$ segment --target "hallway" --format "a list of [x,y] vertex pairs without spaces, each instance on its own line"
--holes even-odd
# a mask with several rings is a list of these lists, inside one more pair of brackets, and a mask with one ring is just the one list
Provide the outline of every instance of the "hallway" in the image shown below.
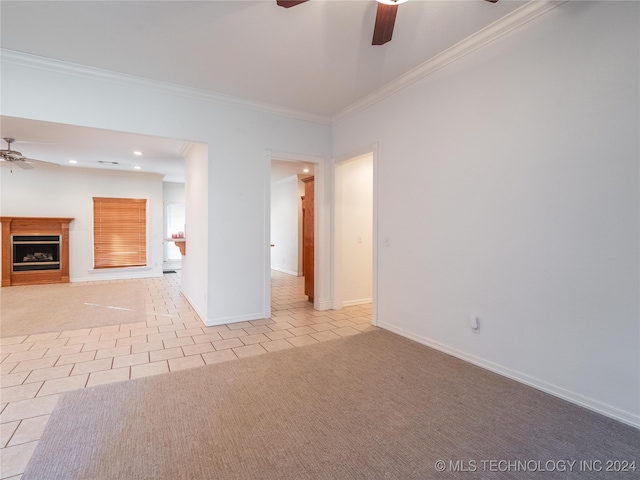
[[[284,336],[288,341],[296,346],[304,345],[351,335],[375,328],[371,326],[371,304],[356,305],[337,310],[316,311],[304,294],[304,277],[297,277],[272,270],[271,274],[272,288],[272,319],[276,323],[270,325],[271,330],[276,328],[280,331],[285,331]],[[267,333],[270,338],[273,336]]]

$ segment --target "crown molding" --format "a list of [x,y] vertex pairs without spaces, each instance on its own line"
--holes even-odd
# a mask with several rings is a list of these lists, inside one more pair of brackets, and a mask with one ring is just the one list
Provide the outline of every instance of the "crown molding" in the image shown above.
[[301,111],[275,105],[235,97],[197,88],[183,86],[105,70],[0,48],[0,55],[3,63],[16,65],[124,85],[137,87],[166,94],[177,96],[270,114],[292,118],[298,120],[329,126],[368,108],[449,64],[469,54],[569,0],[532,0],[521,7],[437,55],[341,111],[330,117]]
[[0,49],[2,63],[49,71],[67,75],[71,75],[128,86],[133,86],[165,94],[214,103],[221,105],[251,110],[329,126],[332,122],[329,117],[256,101],[249,100],[205,90],[168,83],[77,64],[5,49]]
[[451,63],[456,61],[551,10],[569,0],[544,1],[540,0],[531,0],[531,1],[447,49],[377,90],[334,115],[330,118],[334,124],[370,107]]
[[265,153],[269,161],[272,160],[278,160],[296,162],[300,162],[300,161],[319,164],[324,160],[324,157],[313,155],[303,154],[291,152],[276,151],[270,150],[266,150]]

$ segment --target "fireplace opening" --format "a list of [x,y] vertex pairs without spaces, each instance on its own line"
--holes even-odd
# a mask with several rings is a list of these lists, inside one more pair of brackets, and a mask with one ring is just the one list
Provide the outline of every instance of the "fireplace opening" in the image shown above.
[[60,270],[61,266],[60,257],[61,236],[57,235],[12,235],[13,271],[15,272],[41,270]]

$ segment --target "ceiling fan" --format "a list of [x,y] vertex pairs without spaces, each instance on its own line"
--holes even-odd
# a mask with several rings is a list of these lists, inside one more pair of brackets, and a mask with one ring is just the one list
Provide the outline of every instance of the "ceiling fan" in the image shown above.
[[53,163],[37,160],[31,159],[26,157],[19,152],[11,149],[11,144],[16,140],[12,138],[5,137],[4,140],[8,143],[7,149],[0,150],[0,159],[11,164],[12,168],[14,164],[23,169],[33,169],[34,167],[31,163],[44,163],[54,165],[58,165]]
[[[397,11],[398,5],[408,0],[378,0],[377,11],[373,34],[372,45],[382,45],[390,41],[392,37]],[[288,8],[307,2],[309,0],[293,0],[289,1],[283,0],[277,0],[277,5]],[[495,4],[498,0],[484,0]]]

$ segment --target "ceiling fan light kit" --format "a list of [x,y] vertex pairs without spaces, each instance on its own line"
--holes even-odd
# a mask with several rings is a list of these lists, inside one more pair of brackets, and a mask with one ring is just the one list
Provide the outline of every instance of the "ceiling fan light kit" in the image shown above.
[[7,144],[7,150],[0,150],[0,158],[5,161],[10,163],[11,167],[15,164],[23,169],[31,169],[35,167],[25,162],[27,159],[19,152],[11,149],[11,145],[16,139],[6,137],[4,140]]
[[[398,6],[409,0],[377,0],[377,10],[372,41],[372,45],[377,46],[382,45],[390,41],[392,38]],[[277,5],[285,8],[289,8],[306,2],[309,0],[294,0],[290,1],[282,0],[276,0]],[[499,0],[486,0],[487,2],[495,3]]]

